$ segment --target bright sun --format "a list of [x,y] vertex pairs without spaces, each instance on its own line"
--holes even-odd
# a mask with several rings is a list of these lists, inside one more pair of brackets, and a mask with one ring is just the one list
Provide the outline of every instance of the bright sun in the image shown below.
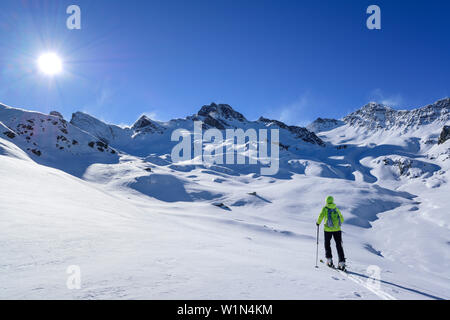
[[39,68],[44,74],[51,75],[55,75],[61,72],[62,70],[62,62],[61,60],[56,54],[52,53],[47,53],[41,55],[38,60],[38,64]]

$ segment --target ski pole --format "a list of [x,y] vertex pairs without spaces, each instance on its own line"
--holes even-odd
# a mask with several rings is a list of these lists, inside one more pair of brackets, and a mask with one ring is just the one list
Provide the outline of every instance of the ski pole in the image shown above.
[[319,225],[317,225],[317,238],[316,236],[317,240],[316,253],[316,266],[314,267],[318,268],[318,264],[317,266],[318,260],[318,254],[319,238]]

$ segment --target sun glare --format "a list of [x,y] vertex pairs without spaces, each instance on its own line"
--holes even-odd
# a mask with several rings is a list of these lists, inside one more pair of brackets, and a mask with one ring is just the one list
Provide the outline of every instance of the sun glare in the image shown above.
[[47,53],[41,55],[38,60],[38,65],[41,72],[47,75],[55,75],[61,72],[62,70],[62,62],[61,60],[56,54],[52,53]]

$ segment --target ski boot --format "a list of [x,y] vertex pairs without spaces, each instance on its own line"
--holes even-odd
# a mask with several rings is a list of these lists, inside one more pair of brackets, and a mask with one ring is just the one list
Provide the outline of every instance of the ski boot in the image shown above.
[[326,265],[331,268],[334,268],[334,264],[333,263],[332,258],[327,258]]
[[338,269],[342,271],[346,271],[346,266],[344,261],[340,261],[342,262],[339,262],[338,267]]

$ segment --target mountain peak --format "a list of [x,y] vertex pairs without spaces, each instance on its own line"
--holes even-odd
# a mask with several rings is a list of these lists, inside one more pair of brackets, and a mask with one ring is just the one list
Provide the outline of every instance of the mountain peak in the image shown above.
[[215,119],[223,119],[230,120],[234,119],[242,122],[247,120],[241,113],[234,110],[230,105],[226,104],[217,104],[213,102],[209,105],[205,105],[199,110],[198,115],[200,116],[211,117]]
[[409,110],[397,110],[382,104],[372,102],[364,106],[360,109],[343,118],[344,122],[353,127],[362,127],[370,129],[380,129],[387,130],[394,127],[403,128],[407,130],[423,125],[427,125],[435,122],[444,123],[448,122],[450,119],[450,98],[444,98],[434,103],[421,108]]
[[57,117],[63,119],[63,117],[61,113],[57,111],[51,111],[49,114],[49,115]]
[[433,104],[429,105],[423,108],[428,108],[432,107],[434,108],[438,108],[442,109],[443,108],[450,109],[450,98],[448,97],[441,99],[437,101]]
[[305,128],[315,133],[318,133],[331,130],[341,126],[345,124],[342,120],[333,119],[325,118],[321,118],[319,117]]
[[153,123],[151,119],[145,115],[141,115],[138,120],[133,124],[132,128],[134,129],[138,129],[146,127],[152,124]]
[[164,128],[156,122],[152,120],[147,116],[146,115],[142,115],[133,125],[131,129],[137,132],[146,132],[155,133],[153,132],[162,133],[164,130]]
[[370,102],[364,106],[359,110],[357,111],[372,112],[383,112],[390,111],[394,110],[394,109],[386,105],[375,102]]
[[277,126],[282,129],[286,130],[293,134],[295,137],[312,144],[316,144],[320,146],[325,146],[325,144],[315,133],[310,131],[306,128],[292,125],[287,125],[281,121],[277,120],[268,119],[268,118],[261,117],[256,121],[263,123],[267,126]]

